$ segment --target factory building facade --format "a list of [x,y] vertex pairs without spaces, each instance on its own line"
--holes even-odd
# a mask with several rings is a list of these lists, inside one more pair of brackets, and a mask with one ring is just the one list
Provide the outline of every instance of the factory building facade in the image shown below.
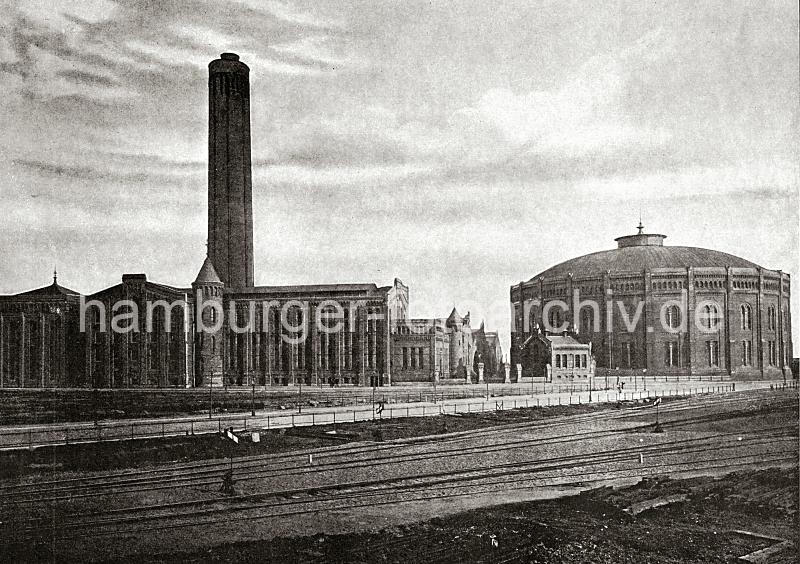
[[193,282],[177,286],[151,282],[144,273],[123,274],[120,283],[87,296],[59,285],[55,274],[52,285],[19,294],[0,296],[0,387],[81,387],[114,388],[219,386],[224,385],[388,385],[401,382],[434,381],[434,372],[465,381],[471,374],[475,348],[468,322],[455,312],[441,324],[434,320],[430,337],[413,336],[403,329],[416,326],[408,317],[409,288],[398,279],[383,287],[372,283],[259,286],[254,283],[252,186],[251,174],[249,69],[235,54],[225,53],[209,64],[208,203],[208,253]]

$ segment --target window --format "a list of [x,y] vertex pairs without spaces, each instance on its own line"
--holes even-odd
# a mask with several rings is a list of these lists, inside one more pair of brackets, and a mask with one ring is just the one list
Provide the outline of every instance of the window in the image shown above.
[[552,307],[549,312],[549,331],[558,331],[561,327],[562,323],[561,310],[555,307]]
[[703,324],[704,328],[710,330],[715,329],[717,325],[718,313],[717,306],[709,304],[704,306],[703,311]]
[[677,305],[673,305],[666,309],[666,318],[667,324],[669,328],[676,329],[680,327],[681,321],[680,309]]
[[623,344],[623,357],[625,361],[625,368],[633,368],[632,358],[633,360],[633,350],[632,343],[628,342]]
[[776,310],[775,306],[769,306],[767,310],[767,322],[769,330],[776,330],[777,323],[776,314]]
[[752,341],[742,341],[742,366],[752,366]]
[[584,309],[581,313],[581,331],[584,335],[592,332],[593,319],[592,310],[590,309]]
[[422,369],[423,367],[424,369],[424,362],[423,358],[424,358],[423,352],[423,348],[419,348],[418,351],[418,368]]
[[557,368],[561,368],[561,356],[560,354],[556,354],[555,357],[555,367]]
[[706,345],[708,366],[712,367],[716,367],[718,364],[718,343],[715,341],[707,341]]
[[589,356],[585,354],[583,355],[582,356],[582,368],[587,368],[588,357]]
[[665,358],[664,363],[665,367],[673,367],[677,365],[677,344],[673,342],[666,342],[665,345]]
[[747,304],[743,304],[741,307],[741,330],[752,330],[751,310],[750,306]]
[[403,368],[406,369],[409,367],[409,350],[407,347],[403,347],[402,350],[402,354],[403,358],[402,363]]
[[768,364],[771,366],[775,366],[777,363],[777,358],[776,341],[772,340],[773,341],[768,341]]

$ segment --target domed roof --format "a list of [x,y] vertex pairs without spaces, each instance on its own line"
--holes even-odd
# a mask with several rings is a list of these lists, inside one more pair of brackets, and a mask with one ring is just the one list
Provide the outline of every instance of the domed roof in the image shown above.
[[222,283],[209,257],[206,258],[193,284],[195,285],[214,284],[222,284]]
[[542,278],[564,278],[570,273],[577,278],[600,275],[607,271],[616,272],[638,272],[662,268],[677,268],[684,269],[688,267],[700,268],[709,267],[760,268],[757,264],[736,256],[722,252],[697,247],[675,246],[663,246],[664,235],[644,234],[640,230],[639,234],[617,238],[619,248],[611,250],[596,252],[571,259],[556,265],[534,276],[530,281]]

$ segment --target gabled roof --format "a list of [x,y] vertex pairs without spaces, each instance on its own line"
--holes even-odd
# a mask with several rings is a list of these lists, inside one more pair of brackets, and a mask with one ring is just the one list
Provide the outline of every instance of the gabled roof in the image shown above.
[[208,284],[223,284],[217,273],[209,257],[207,256],[193,284],[197,285]]

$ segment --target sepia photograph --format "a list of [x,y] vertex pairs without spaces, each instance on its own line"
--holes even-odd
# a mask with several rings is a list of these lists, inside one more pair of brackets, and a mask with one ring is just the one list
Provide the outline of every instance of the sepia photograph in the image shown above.
[[800,8],[796,0],[0,0],[0,563],[584,563],[797,563],[800,559],[800,415],[797,344],[792,337],[800,311],[790,280],[800,268]]

